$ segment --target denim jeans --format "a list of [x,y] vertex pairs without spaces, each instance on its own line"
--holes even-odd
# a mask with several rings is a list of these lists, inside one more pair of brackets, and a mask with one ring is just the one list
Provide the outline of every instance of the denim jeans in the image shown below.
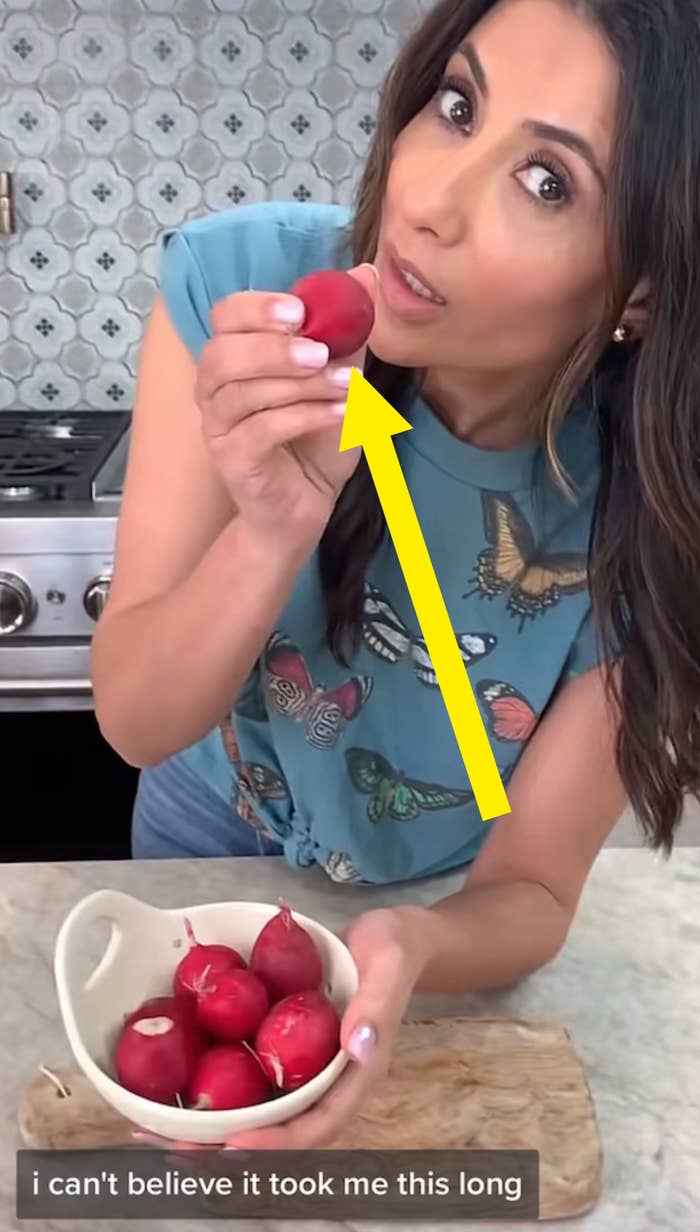
[[157,766],[141,771],[132,819],[132,858],[137,859],[283,855],[283,847],[276,841],[271,839],[239,816],[234,807],[230,805],[176,755]]

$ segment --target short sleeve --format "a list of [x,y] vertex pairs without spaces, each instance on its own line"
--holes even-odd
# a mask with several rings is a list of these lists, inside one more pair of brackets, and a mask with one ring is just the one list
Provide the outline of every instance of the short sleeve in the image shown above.
[[174,328],[193,356],[197,360],[206,341],[211,336],[210,315],[212,304],[201,268],[185,235],[180,231],[169,231],[163,238],[159,275],[159,282],[161,294]]
[[617,651],[614,643],[612,655],[605,655],[596,630],[592,607],[589,606],[581,623],[562,670],[562,678],[567,679],[577,677],[592,669],[600,666],[616,656]]

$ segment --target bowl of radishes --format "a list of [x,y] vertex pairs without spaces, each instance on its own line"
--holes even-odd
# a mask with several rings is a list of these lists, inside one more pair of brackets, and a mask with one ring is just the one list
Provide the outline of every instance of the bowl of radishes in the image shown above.
[[[315,1103],[339,1077],[349,1058],[340,1046],[340,1019],[359,982],[354,961],[344,942],[322,925],[284,905],[234,901],[163,910],[117,890],[100,890],[79,901],[61,925],[56,941],[54,967],[59,1005],[68,1039],[78,1065],[108,1103],[135,1124],[168,1138],[206,1144],[222,1143],[230,1134],[286,1121]],[[104,953],[90,975],[85,979],[86,955],[99,920],[111,923],[111,934]]]

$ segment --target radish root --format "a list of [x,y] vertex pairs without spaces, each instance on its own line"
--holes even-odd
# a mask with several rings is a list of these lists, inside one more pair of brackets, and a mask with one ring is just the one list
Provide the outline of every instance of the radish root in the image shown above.
[[54,1085],[57,1089],[60,1098],[66,1098],[70,1097],[71,1093],[70,1091],[56,1074],[47,1067],[40,1064],[39,1069]]

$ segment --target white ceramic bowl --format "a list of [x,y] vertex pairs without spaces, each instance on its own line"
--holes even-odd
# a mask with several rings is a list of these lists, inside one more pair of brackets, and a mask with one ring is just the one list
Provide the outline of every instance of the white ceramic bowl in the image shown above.
[[[254,942],[263,925],[280,910],[276,904],[234,901],[163,910],[116,890],[98,890],[75,904],[60,928],[55,946],[54,969],[60,1010],[75,1061],[106,1101],[133,1123],[165,1137],[205,1144],[221,1143],[232,1133],[283,1122],[312,1105],[337,1079],[349,1060],[342,1049],[322,1072],[298,1090],[259,1105],[228,1111],[207,1111],[165,1106],[136,1095],[121,1086],[113,1076],[112,1057],[124,1015],[152,996],[170,994],[174,969],[188,947],[184,924],[185,917],[191,920],[198,942],[231,944],[247,961]],[[341,1014],[357,988],[358,978],[354,961],[344,942],[320,924],[293,910],[294,919],[310,932],[322,956],[324,968],[323,988]],[[90,930],[99,920],[111,921],[111,935],[103,956],[88,979],[84,980],[85,952]]]

